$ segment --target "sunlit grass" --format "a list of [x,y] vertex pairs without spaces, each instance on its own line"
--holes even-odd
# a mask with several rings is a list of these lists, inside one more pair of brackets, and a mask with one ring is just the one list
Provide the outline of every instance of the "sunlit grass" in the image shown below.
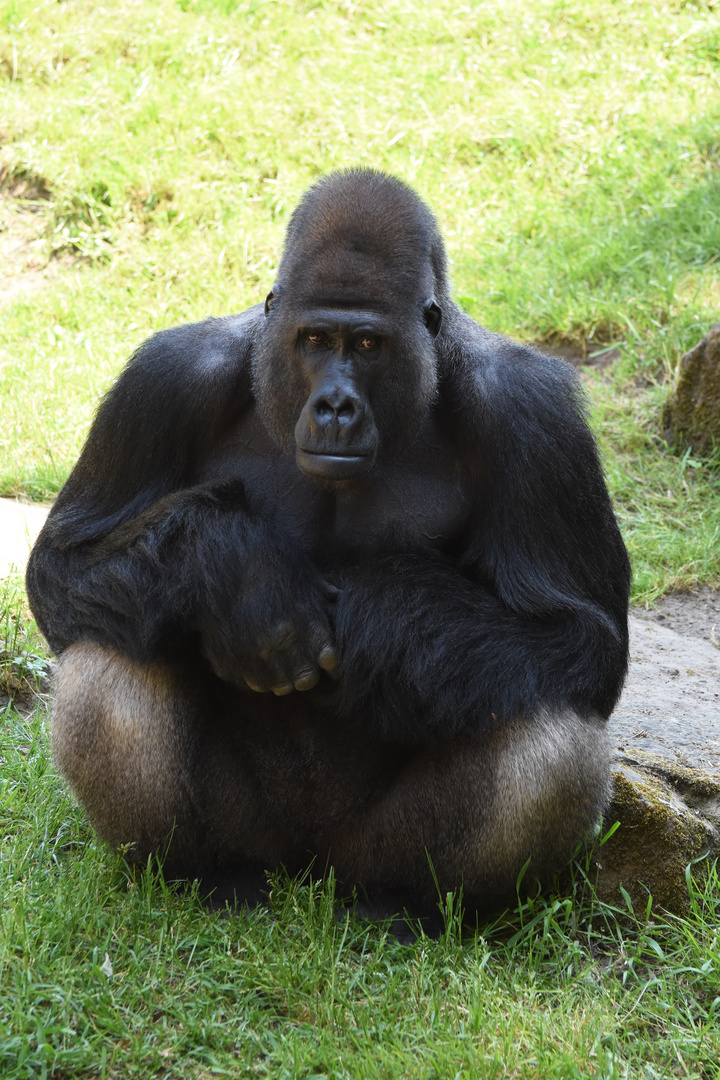
[[348,919],[339,908],[334,883],[290,882],[283,874],[272,880],[269,910],[227,918],[204,910],[194,893],[173,889],[155,866],[133,872],[102,848],[50,765],[41,709],[23,717],[11,708],[0,714],[3,745],[0,822],[5,838],[0,854],[3,900],[0,910],[0,1071],[7,1080],[35,1077],[226,1077],[443,1078],[470,1078],[685,1077],[706,1080],[720,1076],[720,883],[713,869],[703,884],[689,883],[693,903],[686,917],[670,917],[650,906],[640,912],[600,904],[586,881],[587,860],[577,860],[570,894],[546,894],[473,931],[451,910],[442,939],[400,946],[385,927]]

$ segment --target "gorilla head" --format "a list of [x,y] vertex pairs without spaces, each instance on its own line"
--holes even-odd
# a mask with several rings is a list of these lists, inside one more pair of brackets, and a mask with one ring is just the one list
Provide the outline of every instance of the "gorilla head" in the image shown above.
[[265,302],[266,320],[255,356],[253,376],[256,395],[265,425],[280,446],[295,446],[298,465],[308,476],[328,482],[355,480],[368,474],[379,455],[388,455],[415,437],[437,392],[436,356],[433,341],[440,329],[448,288],[445,252],[435,220],[418,196],[397,179],[364,169],[332,174],[311,188],[291,217],[276,284]]

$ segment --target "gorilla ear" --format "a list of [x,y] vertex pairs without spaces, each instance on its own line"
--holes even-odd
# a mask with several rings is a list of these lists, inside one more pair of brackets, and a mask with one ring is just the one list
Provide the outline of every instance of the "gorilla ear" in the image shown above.
[[268,294],[265,301],[264,309],[264,313],[266,317],[267,317],[273,306],[275,299],[275,291],[271,290]]
[[423,311],[425,325],[433,338],[437,337],[442,323],[442,311],[434,299],[430,299],[424,304]]

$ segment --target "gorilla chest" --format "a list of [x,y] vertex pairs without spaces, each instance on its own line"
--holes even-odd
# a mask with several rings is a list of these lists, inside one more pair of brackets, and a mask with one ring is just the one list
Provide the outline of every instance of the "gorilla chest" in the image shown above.
[[277,449],[259,424],[250,419],[239,426],[212,461],[208,461],[195,482],[208,483],[237,480],[242,483],[251,504],[263,515],[268,515],[308,551],[361,550],[379,546],[386,550],[403,551],[418,547],[442,547],[456,539],[466,523],[471,503],[468,487],[452,454],[431,429],[424,432],[411,448],[393,460],[379,460],[369,476],[360,481],[324,486],[306,476],[297,464],[293,451],[283,452]]
[[308,539],[321,546],[331,537],[336,545],[350,550],[379,546],[386,550],[402,551],[419,547],[442,547],[454,540],[462,530],[468,513],[469,499],[449,465],[444,469],[436,459],[432,468],[420,468],[412,462],[401,463],[378,470],[377,475],[364,483],[348,487],[318,501],[316,512],[307,523]]

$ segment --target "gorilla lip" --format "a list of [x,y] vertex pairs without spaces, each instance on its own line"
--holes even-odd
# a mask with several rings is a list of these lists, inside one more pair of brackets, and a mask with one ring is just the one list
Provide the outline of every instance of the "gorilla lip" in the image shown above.
[[372,465],[374,454],[355,455],[343,454],[332,454],[324,452],[315,452],[297,447],[296,454],[296,460],[302,471],[309,475],[329,479],[335,479],[339,480],[357,478],[368,472]]

